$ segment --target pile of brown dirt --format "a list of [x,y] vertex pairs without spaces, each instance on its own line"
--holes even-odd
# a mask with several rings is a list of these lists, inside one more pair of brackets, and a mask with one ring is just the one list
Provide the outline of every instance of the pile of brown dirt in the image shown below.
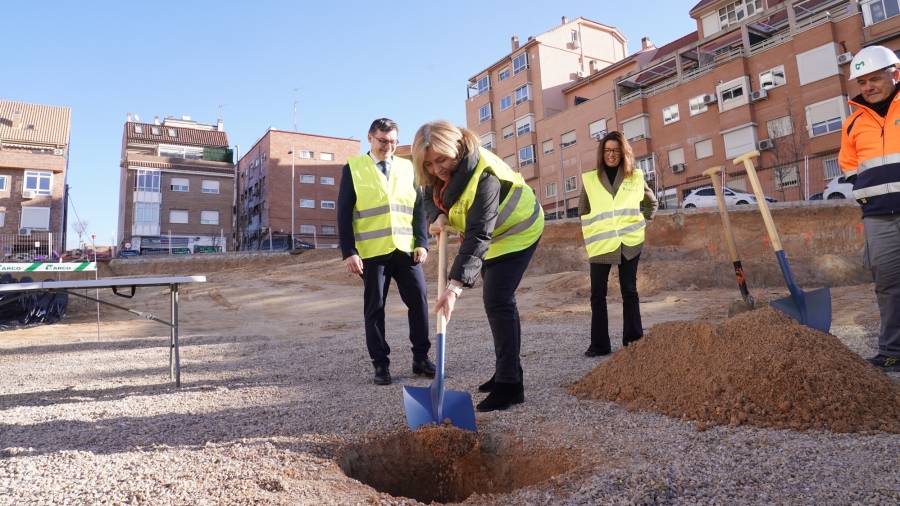
[[809,328],[770,308],[739,314],[717,326],[699,321],[663,323],[652,327],[644,339],[618,352],[568,389],[572,394],[582,399],[600,399],[618,402],[630,410],[651,410],[670,416],[696,420],[701,431],[708,424],[750,425],[800,430],[823,429],[839,432],[882,431],[900,434],[900,386],[849,350],[835,337]]

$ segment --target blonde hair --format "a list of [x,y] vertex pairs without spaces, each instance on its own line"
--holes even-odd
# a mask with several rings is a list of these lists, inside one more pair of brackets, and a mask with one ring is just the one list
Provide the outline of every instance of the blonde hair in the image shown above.
[[444,120],[437,120],[422,125],[415,134],[411,150],[416,174],[417,184],[425,186],[434,184],[434,178],[424,167],[424,161],[426,152],[429,148],[434,152],[458,161],[472,153],[477,151],[480,143],[478,137],[471,131],[463,127],[457,127]]

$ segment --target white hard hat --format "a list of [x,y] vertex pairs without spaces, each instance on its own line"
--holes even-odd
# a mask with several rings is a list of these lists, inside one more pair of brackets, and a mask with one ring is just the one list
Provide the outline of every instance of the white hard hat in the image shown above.
[[854,56],[851,62],[851,70],[849,79],[852,80],[869,73],[895,65],[900,65],[900,58],[891,50],[883,46],[870,46],[862,49]]

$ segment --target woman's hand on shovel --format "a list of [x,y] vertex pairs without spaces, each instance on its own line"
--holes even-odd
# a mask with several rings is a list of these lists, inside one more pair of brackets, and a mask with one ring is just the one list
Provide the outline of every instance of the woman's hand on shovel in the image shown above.
[[456,285],[452,281],[446,290],[439,296],[435,304],[434,311],[437,314],[443,311],[447,322],[449,322],[458,297],[457,292],[449,287],[452,286],[461,290],[462,286],[460,285]]

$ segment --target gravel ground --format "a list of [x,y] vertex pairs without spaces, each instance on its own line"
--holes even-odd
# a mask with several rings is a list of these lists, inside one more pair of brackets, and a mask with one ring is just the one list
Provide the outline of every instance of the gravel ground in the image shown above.
[[[3,332],[0,341],[0,504],[413,504],[417,501],[386,495],[344,475],[335,461],[346,446],[406,430],[400,385],[428,386],[429,380],[413,377],[402,304],[393,292],[389,303],[394,386],[374,386],[362,335],[361,288],[348,281],[334,283],[299,265],[265,275],[252,272],[214,276],[206,286],[185,289],[183,310],[182,389],[169,384],[163,328],[149,322],[105,315],[99,340],[89,314],[60,325]],[[587,344],[587,301],[540,291],[547,278],[526,278],[521,304],[524,321],[523,365],[526,379],[526,402],[510,410],[477,415],[480,433],[511,438],[530,448],[569,449],[583,455],[580,464],[570,472],[508,494],[470,496],[469,504],[706,504],[783,503],[798,504],[900,504],[900,437],[889,433],[843,434],[719,426],[698,432],[692,421],[626,410],[611,402],[577,400],[564,389],[599,363],[580,355]],[[465,292],[448,330],[448,389],[471,391],[477,403],[476,386],[492,374],[493,350],[477,289]],[[734,295],[733,290],[681,291],[643,299],[645,325],[673,319],[722,318]],[[837,315],[834,331],[854,352],[869,355],[877,316],[870,286],[835,288],[835,300],[857,300]],[[163,300],[152,292],[136,299],[150,309],[162,310]],[[616,303],[611,301],[612,329],[622,326]]]

